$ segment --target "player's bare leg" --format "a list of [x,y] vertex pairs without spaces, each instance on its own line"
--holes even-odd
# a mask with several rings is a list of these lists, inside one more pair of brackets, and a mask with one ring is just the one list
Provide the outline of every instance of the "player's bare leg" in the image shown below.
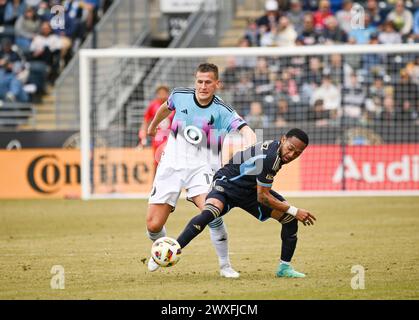
[[[158,239],[166,236],[166,230],[164,226],[169,216],[173,209],[173,207],[168,204],[149,204],[148,212],[146,219],[147,231],[147,235],[153,242]],[[148,269],[152,272],[158,270],[159,266],[151,257],[148,262]]]
[[[233,269],[229,258],[228,245],[228,234],[224,223],[221,216],[213,221],[208,224],[209,228],[210,236],[212,242],[218,256],[219,263],[220,269],[220,276],[228,278],[237,278],[241,275]],[[192,198],[192,200],[198,208],[202,211],[204,210],[206,194],[202,194]],[[212,200],[211,198],[209,202]]]

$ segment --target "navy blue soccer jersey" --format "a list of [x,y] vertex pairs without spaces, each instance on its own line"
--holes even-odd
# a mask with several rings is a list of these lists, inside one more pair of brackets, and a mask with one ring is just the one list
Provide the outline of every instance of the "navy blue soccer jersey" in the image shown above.
[[259,185],[267,187],[271,187],[273,183],[274,177],[280,169],[282,164],[279,152],[280,142],[276,140],[270,140],[255,144],[243,151],[237,152],[224,167],[217,171],[214,180],[219,179],[226,180],[234,188],[239,188],[243,195],[244,196],[254,194],[256,186]]

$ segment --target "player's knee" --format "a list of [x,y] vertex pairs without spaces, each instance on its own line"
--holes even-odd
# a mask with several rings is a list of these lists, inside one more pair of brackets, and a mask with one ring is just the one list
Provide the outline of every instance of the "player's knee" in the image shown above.
[[156,233],[162,230],[164,223],[158,219],[152,216],[148,216],[146,220],[147,229],[149,232]]

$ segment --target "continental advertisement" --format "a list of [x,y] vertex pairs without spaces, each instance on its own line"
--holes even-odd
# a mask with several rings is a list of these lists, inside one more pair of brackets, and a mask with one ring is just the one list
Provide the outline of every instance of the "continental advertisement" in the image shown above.
[[[310,145],[300,158],[282,168],[276,177],[273,189],[280,191],[303,191],[376,190],[419,190],[419,144],[396,144],[377,146],[347,146],[344,151],[338,145]],[[79,198],[81,193],[81,180],[80,151],[76,149],[26,149],[22,150],[0,150],[0,198]],[[115,149],[95,150],[92,163],[94,184],[94,193],[101,194],[123,193],[148,195],[151,189],[152,179],[153,154],[151,149]]]
[[[0,198],[79,198],[81,193],[81,181],[80,150],[76,149],[28,149],[20,150],[0,151]],[[95,193],[140,193],[147,194],[151,190],[153,157],[151,149],[107,149],[105,150],[96,150],[93,161]]]

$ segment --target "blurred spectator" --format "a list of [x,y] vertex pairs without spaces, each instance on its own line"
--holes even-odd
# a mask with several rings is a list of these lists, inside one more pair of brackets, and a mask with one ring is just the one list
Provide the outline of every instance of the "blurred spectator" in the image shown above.
[[308,65],[308,69],[305,73],[305,77],[306,81],[314,83],[318,86],[321,84],[323,77],[323,66],[319,56],[314,56],[309,58]]
[[16,21],[15,26],[15,31],[16,37],[15,41],[18,46],[25,52],[29,51],[33,39],[39,30],[41,25],[41,21],[39,20],[33,7],[28,7],[25,11],[24,15],[19,17]]
[[409,110],[416,109],[419,102],[419,86],[413,83],[405,69],[400,70],[400,81],[395,86],[395,96],[394,96],[396,104],[396,108],[399,110]]
[[408,74],[413,83],[414,83],[417,85],[419,85],[419,56],[416,56],[415,60],[413,60],[407,63],[406,67],[406,71]]
[[273,86],[271,83],[270,72],[268,66],[267,60],[263,57],[259,57],[257,61],[256,69],[255,67],[252,80],[253,82],[253,86],[255,90],[256,97],[261,101],[264,95],[268,94],[272,90]]
[[101,0],[83,0],[82,2],[84,7],[87,11],[88,12],[86,21],[87,31],[91,31],[94,25],[98,20],[98,12]]
[[19,54],[13,48],[13,44],[11,40],[7,38],[3,38],[1,42],[0,55],[0,59],[6,59],[13,63],[22,61],[21,60],[21,58]]
[[305,66],[303,73],[301,87],[300,89],[301,93],[301,97],[302,103],[306,105],[310,104],[313,95],[315,90],[320,86],[322,79],[323,72],[322,69],[323,67],[319,57],[315,56],[309,58],[308,62],[308,66]]
[[32,56],[32,60],[39,60],[45,62],[50,68],[50,80],[54,82],[59,72],[60,58],[62,45],[62,41],[59,36],[53,33],[49,22],[43,22],[40,31],[38,35],[36,35],[31,44],[30,49]]
[[350,76],[353,72],[353,68],[347,63],[343,61],[343,58],[341,54],[331,54],[329,64],[324,68],[324,72],[329,74],[333,83],[338,86],[347,85],[350,83]]
[[417,43],[419,43],[419,7],[415,12],[413,22],[413,27],[412,40]]
[[382,111],[384,98],[385,98],[385,90],[383,78],[380,76],[375,76],[373,82],[368,89],[368,97],[365,102],[365,108],[369,115],[367,119],[377,119],[380,115]]
[[383,10],[380,10],[380,8],[377,0],[367,0],[365,12],[369,14],[371,23],[372,26],[377,27],[378,27],[384,22],[385,18]]
[[365,91],[359,82],[357,77],[355,73],[353,73],[350,78],[351,80],[349,84],[343,87],[342,94],[342,100],[343,110],[346,119],[350,118],[351,119],[355,119],[359,120],[361,117],[365,103],[366,96]]
[[267,116],[264,114],[262,105],[260,102],[254,101],[250,103],[250,111],[245,117],[245,119],[247,123],[251,128],[256,129],[261,128],[265,128],[268,126],[269,122]]
[[343,4],[344,1],[342,0],[329,0],[330,2],[330,7],[333,14],[336,14],[338,10],[340,10],[342,8]]
[[28,94],[23,90],[23,86],[22,82],[18,80],[16,75],[13,72],[13,63],[6,59],[0,59],[0,100],[4,100],[10,102],[28,102],[29,98]]
[[275,83],[275,87],[274,91],[277,97],[284,98],[297,102],[300,99],[299,96],[297,83],[296,82],[291,75],[291,73],[288,69],[284,69],[281,73],[279,79],[276,79]]
[[325,28],[325,21],[328,17],[333,15],[330,9],[330,4],[329,0],[320,0],[319,2],[319,6],[318,10],[314,13],[313,18],[314,16],[314,26],[316,30],[321,30]]
[[266,26],[261,26],[260,29],[261,34],[260,41],[260,46],[263,47],[271,47],[275,45],[276,38],[277,36],[278,30],[276,25],[274,26],[275,25],[271,26],[270,30],[268,30]]
[[400,34],[396,31],[394,26],[394,22],[389,20],[384,23],[383,29],[379,34],[378,39],[381,44],[397,44],[402,43],[402,38]]
[[397,0],[394,8],[387,16],[387,21],[392,21],[396,31],[400,32],[402,35],[406,35],[410,33],[412,29],[413,23],[413,16],[410,10],[406,9],[403,0]]
[[314,121],[316,126],[320,127],[322,126],[326,126],[330,117],[329,112],[328,110],[325,110],[324,105],[324,101],[321,99],[317,99],[319,100],[315,100],[313,106],[309,108],[308,115],[308,120],[310,121]]
[[351,11],[353,4],[352,0],[347,0],[343,1],[343,8],[336,13],[336,18],[338,22],[340,28],[348,34],[349,34],[352,29],[351,27],[352,15]]
[[[51,21],[51,20],[53,16],[51,12],[51,9],[48,1],[41,1],[37,7],[36,14],[41,21]],[[57,0],[52,0],[51,3],[51,5],[59,4],[61,2]]]
[[287,17],[286,16],[282,16],[279,21],[279,24],[278,31],[275,43],[278,46],[294,46],[297,37],[297,33]]
[[[253,56],[248,56],[250,57],[241,56],[243,57],[236,57],[236,63],[237,67],[247,69],[249,68],[250,69],[255,67],[256,65],[257,58]],[[249,48],[250,46],[249,40],[244,37],[239,40],[238,47],[245,48]]]
[[338,22],[335,16],[330,16],[326,18],[325,22],[325,26],[326,26],[321,33],[321,38],[320,42],[322,42],[328,44],[339,43],[343,43],[347,42],[347,34],[338,26]]
[[43,0],[25,0],[26,6],[33,7],[34,7],[34,8],[39,6],[42,1],[45,1]]
[[331,80],[330,75],[325,74],[322,79],[322,83],[319,87],[315,89],[311,98],[311,105],[314,105],[314,102],[319,99],[324,101],[324,106],[325,110],[331,110],[340,108],[341,102],[341,96],[340,91],[337,86],[334,85]]
[[[46,67],[43,65],[39,65],[34,62],[30,64],[26,62],[24,57],[16,50],[16,46],[13,46],[11,40],[6,38],[2,40],[2,46],[0,52],[0,59],[6,59],[13,63],[13,71],[15,74],[17,79],[23,84],[30,84],[35,85],[33,92],[35,94],[44,92],[45,79],[46,75]],[[33,98],[34,96],[30,97]]]
[[271,31],[270,30],[272,26],[277,26],[279,19],[278,2],[275,0],[267,0],[265,3],[265,14],[256,21],[258,27],[265,26],[267,31]]
[[222,77],[223,89],[228,90],[234,87],[234,85],[238,82],[240,70],[237,66],[236,62],[236,58],[233,56],[229,56],[226,60],[226,66],[222,75]]
[[233,104],[238,114],[248,114],[250,107],[250,103],[255,100],[254,88],[253,83],[250,76],[248,72],[241,72],[239,75],[239,80],[234,88],[233,97]]
[[371,20],[370,15],[366,13],[365,12],[364,19],[364,28],[353,28],[349,34],[349,42],[355,44],[366,44],[369,42],[371,34],[375,33],[377,31],[377,27],[374,26],[370,24]]
[[304,15],[303,22],[303,28],[302,32],[298,35],[297,42],[297,44],[302,45],[311,45],[318,44],[319,40],[319,35],[314,28],[314,19],[312,13],[307,13]]
[[298,35],[299,34],[303,31],[303,26],[301,22],[303,21],[304,16],[305,12],[302,9],[302,5],[300,0],[290,0],[290,11],[289,9],[286,15],[293,26]]
[[260,29],[257,24],[256,21],[252,20],[250,21],[249,21],[247,29],[246,29],[244,37],[248,40],[251,46],[260,46],[260,42],[261,34]]
[[303,4],[303,9],[307,11],[314,11],[318,9],[318,0],[302,0]]
[[380,120],[386,123],[386,124],[390,124],[394,123],[396,116],[395,114],[394,101],[393,97],[391,95],[387,95],[384,99],[383,104],[383,110],[380,116]]
[[419,118],[418,115],[418,111],[410,104],[406,102],[404,102],[401,108],[396,110],[396,121],[400,121],[405,123],[405,124],[409,125],[409,122],[413,122],[417,120]]
[[14,25],[18,18],[24,14],[26,6],[25,5],[24,0],[12,0],[7,3],[5,11],[4,21],[6,25]]
[[276,0],[278,4],[278,9],[281,15],[287,11],[288,9],[289,11],[290,5],[290,0]]
[[7,0],[0,0],[0,26],[3,26],[5,23],[5,15],[7,3]]
[[[367,75],[371,73],[379,74],[383,75],[385,72],[385,55],[377,53],[369,53],[367,54],[363,54],[361,57],[361,66],[362,70],[361,70],[363,74],[369,76]],[[375,33],[370,35],[372,36],[371,37],[369,42],[368,43],[372,45],[376,45],[379,44],[379,39],[378,41],[379,35]]]
[[292,122],[295,118],[291,113],[289,109],[289,104],[287,99],[285,98],[281,98],[277,101],[277,105],[275,117],[275,126],[278,127],[286,127],[291,120]]

